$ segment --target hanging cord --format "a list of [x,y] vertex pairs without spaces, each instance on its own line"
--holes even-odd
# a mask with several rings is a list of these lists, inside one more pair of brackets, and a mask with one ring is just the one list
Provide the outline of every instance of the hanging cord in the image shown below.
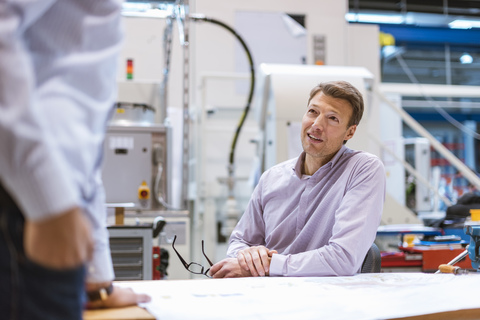
[[180,211],[185,210],[181,208],[177,208],[168,203],[167,203],[159,189],[160,187],[161,178],[163,171],[163,164],[160,162],[158,165],[157,173],[155,178],[154,187],[154,192],[156,201],[164,207],[169,210],[176,211]]
[[253,59],[251,53],[242,37],[233,29],[231,27],[220,21],[212,18],[208,18],[202,15],[193,15],[193,14],[189,16],[194,21],[204,21],[212,23],[220,26],[226,29],[236,37],[244,49],[246,53],[250,67],[250,72],[251,78],[248,98],[247,103],[245,107],[239,122],[232,142],[231,147],[229,158],[229,172],[231,176],[233,174],[234,160],[235,149],[240,132],[243,125],[247,116],[252,102],[255,84],[255,73]]
[[172,38],[173,28],[172,17],[167,17],[166,22],[166,26],[164,32],[163,40],[164,46],[164,62],[163,77],[162,82],[160,87],[160,91],[162,98],[161,114],[164,121],[167,117],[167,90],[169,79],[170,68],[171,56],[171,52]]
[[426,94],[425,94],[421,85],[417,79],[400,54],[396,54],[396,58],[403,70],[413,84],[416,84],[419,88],[422,95],[432,106],[438,113],[454,126],[461,131],[478,140],[480,140],[480,134],[477,133],[464,125],[455,119],[446,111],[442,107],[438,105],[435,100]]
[[[161,85],[161,93],[163,97],[162,106],[162,115],[166,122],[168,117],[166,116],[167,110],[167,90],[169,78],[170,65],[171,57],[171,50],[173,27],[172,18],[167,16],[166,24],[163,41],[164,41],[164,60],[163,79]],[[183,209],[175,207],[167,202],[160,191],[160,184],[163,171],[163,163],[158,161],[157,166],[157,173],[155,177],[154,188],[154,193],[156,201],[168,210],[178,211]]]

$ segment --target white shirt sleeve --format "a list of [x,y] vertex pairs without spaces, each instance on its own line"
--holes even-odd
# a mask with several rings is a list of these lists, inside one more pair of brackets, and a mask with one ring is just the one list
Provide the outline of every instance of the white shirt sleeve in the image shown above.
[[26,216],[32,220],[40,220],[49,216],[69,209],[79,203],[78,193],[73,186],[61,172],[68,170],[60,152],[51,139],[44,119],[46,115],[41,111],[41,107],[35,99],[36,76],[31,54],[23,35],[28,27],[27,23],[31,23],[39,19],[32,12],[36,11],[40,16],[54,1],[46,1],[41,4],[32,1],[28,11],[21,7],[6,3],[0,4],[0,14],[1,18],[0,29],[0,71],[2,81],[0,83],[0,150],[0,178],[5,187],[12,195]]
[[103,188],[99,179],[104,135],[116,94],[115,89],[117,58],[123,35],[120,25],[121,0],[102,1],[94,0],[24,0],[4,2],[0,4],[0,121],[0,179],[28,219],[39,221],[77,206],[81,207],[93,226],[93,237],[95,241],[94,257],[89,266],[88,281],[108,281],[113,279],[113,270],[109,251]]

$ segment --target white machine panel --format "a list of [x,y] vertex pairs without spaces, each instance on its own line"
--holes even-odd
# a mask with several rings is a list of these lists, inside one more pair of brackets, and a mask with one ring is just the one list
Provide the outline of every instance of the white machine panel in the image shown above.
[[[429,141],[425,138],[412,138],[404,140],[405,150],[405,158],[408,163],[413,166],[418,173],[428,181],[430,181],[431,163],[431,154]],[[419,181],[416,181],[415,186],[415,191],[413,199],[413,203],[409,204],[407,199],[407,206],[416,212],[427,211],[431,211],[432,209],[431,195],[428,186]]]
[[[169,150],[171,143],[169,143],[171,128],[161,125],[139,126],[122,126],[110,125],[107,132],[104,145],[104,161],[102,169],[102,178],[105,188],[107,204],[116,204],[120,207],[126,207],[139,210],[162,209],[161,204],[156,199],[158,192],[162,195],[165,201],[169,202],[171,176]],[[139,199],[139,188],[144,181],[150,190],[150,199]]]

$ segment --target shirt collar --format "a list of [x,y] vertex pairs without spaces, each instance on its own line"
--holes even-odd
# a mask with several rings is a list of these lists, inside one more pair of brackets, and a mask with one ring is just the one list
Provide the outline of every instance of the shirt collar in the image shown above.
[[[299,178],[303,177],[302,176],[302,170],[305,160],[306,153],[303,151],[296,161],[295,165],[292,169]],[[336,164],[348,148],[344,145],[342,145],[342,146],[339,150],[334,156],[328,163],[323,166],[325,166],[329,165],[331,167],[335,166]]]
[[345,152],[347,149],[347,148],[343,143],[342,146],[338,152],[335,155],[329,162],[329,164],[330,162],[332,167],[336,165],[336,164]]
[[305,154],[304,150],[298,158],[294,166],[292,169],[297,176],[297,177],[301,179],[302,177],[302,170],[305,159],[306,153]]

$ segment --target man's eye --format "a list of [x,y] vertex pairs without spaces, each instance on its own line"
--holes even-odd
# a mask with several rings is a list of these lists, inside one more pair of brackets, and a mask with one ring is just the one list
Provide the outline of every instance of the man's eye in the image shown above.
[[331,116],[330,119],[334,121],[338,122],[338,118],[333,116]]

